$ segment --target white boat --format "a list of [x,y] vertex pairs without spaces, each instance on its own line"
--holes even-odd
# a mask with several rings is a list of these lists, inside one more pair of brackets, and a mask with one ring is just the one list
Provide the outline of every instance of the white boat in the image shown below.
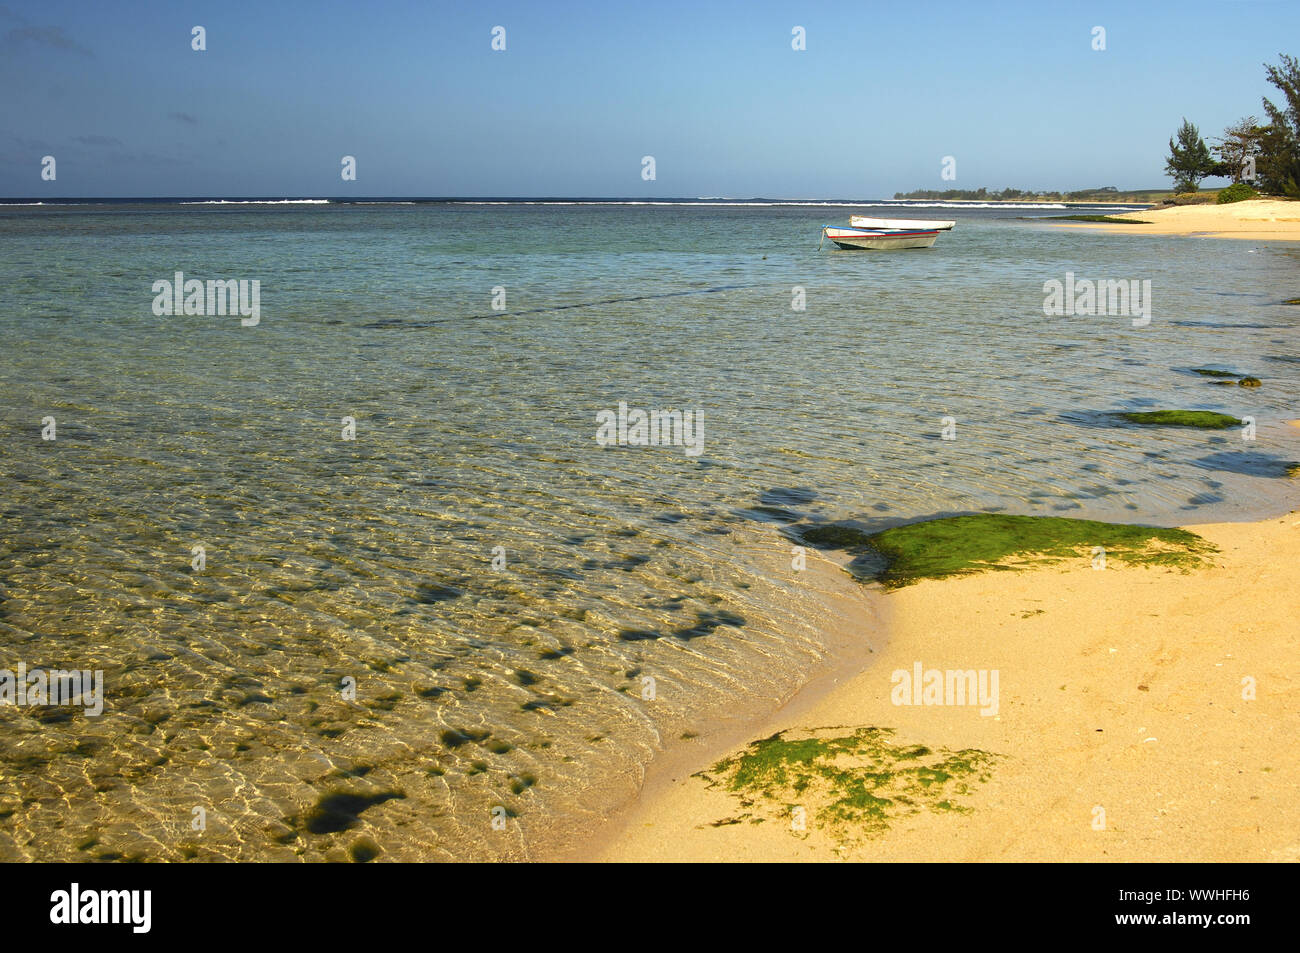
[[878,250],[889,249],[927,248],[933,246],[939,234],[938,229],[872,229],[852,227],[823,226],[823,240],[829,239],[841,248]]
[[870,229],[911,230],[950,230],[956,225],[955,221],[931,220],[881,219],[858,216],[851,216],[849,221],[851,226]]

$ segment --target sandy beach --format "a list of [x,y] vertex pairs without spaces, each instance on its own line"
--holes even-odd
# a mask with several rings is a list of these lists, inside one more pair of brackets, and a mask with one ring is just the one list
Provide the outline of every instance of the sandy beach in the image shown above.
[[1148,223],[1129,225],[1098,223],[1061,222],[1059,227],[1088,229],[1137,234],[1162,235],[1280,241],[1300,241],[1300,202],[1277,199],[1253,199],[1235,203],[1179,206],[1114,215],[1110,217]]
[[[901,755],[986,752],[991,758],[956,798],[896,798],[877,830],[836,825],[825,796],[810,788],[797,804],[752,796],[746,803],[712,767],[718,753],[701,749],[693,765],[684,759],[594,839],[585,859],[617,861],[1017,861],[1300,861],[1300,759],[1300,683],[1293,668],[1300,635],[1294,595],[1300,591],[1300,511],[1280,519],[1186,527],[1219,548],[1203,568],[1189,572],[1109,564],[1098,571],[1089,559],[1015,572],[993,572],[922,582],[887,593],[889,634],[873,664],[810,700],[796,701],[751,731],[751,742],[784,731],[783,738],[845,738],[866,727],[889,728],[888,749]],[[918,662],[927,669],[990,670],[999,673],[997,714],[983,714],[977,705],[893,705],[894,671],[911,672]],[[835,757],[838,767],[854,770],[852,753]]]

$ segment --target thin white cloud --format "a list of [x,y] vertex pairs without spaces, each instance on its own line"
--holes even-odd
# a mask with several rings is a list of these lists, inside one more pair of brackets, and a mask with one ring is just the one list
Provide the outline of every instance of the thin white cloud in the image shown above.
[[0,50],[9,53],[15,53],[28,48],[46,48],[68,52],[87,57],[94,58],[93,51],[72,39],[62,27],[54,25],[36,25],[4,6],[0,6],[0,18],[19,24],[6,31],[0,41]]

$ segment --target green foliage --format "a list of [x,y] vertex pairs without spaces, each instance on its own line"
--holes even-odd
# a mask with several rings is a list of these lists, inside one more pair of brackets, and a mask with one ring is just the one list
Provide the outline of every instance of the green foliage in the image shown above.
[[1061,193],[1049,193],[1009,188],[999,191],[981,187],[977,189],[916,190],[906,193],[895,193],[894,199],[957,200],[992,201],[1034,200],[1043,198],[1048,195],[1059,196]]
[[993,514],[973,514],[918,522],[874,533],[843,526],[818,526],[802,532],[802,539],[810,544],[878,554],[886,565],[875,577],[888,588],[902,587],[926,578],[942,578],[989,570],[1018,569],[1006,562],[1016,556],[1021,564],[1054,562],[1090,554],[1093,547],[1104,547],[1109,557],[1134,565],[1162,565],[1185,569],[1200,565],[1204,555],[1214,551],[1213,545],[1185,530],[1160,528],[1063,518]]
[[1261,138],[1258,171],[1261,188],[1267,193],[1300,198],[1300,63],[1293,57],[1282,54],[1280,66],[1265,64],[1268,81],[1284,95],[1282,104],[1276,105],[1266,97],[1263,101],[1264,109],[1270,121]]
[[1258,197],[1259,193],[1244,183],[1238,182],[1220,191],[1217,198],[1217,204],[1226,204]]
[[1214,172],[1214,163],[1207,147],[1195,125],[1184,119],[1174,138],[1169,141],[1170,156],[1166,161],[1166,171],[1173,179],[1176,192],[1195,192],[1201,180]]
[[1249,176],[1252,182],[1258,177],[1257,162],[1265,129],[1260,126],[1258,118],[1252,115],[1244,118],[1226,128],[1222,137],[1215,142],[1214,150],[1220,161],[1216,164],[1212,175],[1230,177],[1234,183],[1241,183],[1253,168],[1256,174]]
[[898,200],[979,201],[1002,202],[1098,202],[1132,204],[1153,204],[1169,193],[1166,189],[1130,190],[1123,192],[1112,186],[1065,192],[1008,188],[998,191],[982,187],[978,189],[947,189],[943,190],[921,189],[905,192],[896,192],[892,198]]

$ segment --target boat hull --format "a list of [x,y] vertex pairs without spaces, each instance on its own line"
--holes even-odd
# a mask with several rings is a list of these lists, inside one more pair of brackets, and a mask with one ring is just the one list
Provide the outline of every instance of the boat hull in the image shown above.
[[881,250],[927,248],[933,247],[939,234],[937,230],[923,231],[900,231],[890,232],[848,228],[827,227],[824,231],[825,236],[842,249],[857,250]]
[[852,227],[874,230],[950,230],[956,225],[955,221],[941,220],[878,219],[861,216],[851,216],[849,222]]

